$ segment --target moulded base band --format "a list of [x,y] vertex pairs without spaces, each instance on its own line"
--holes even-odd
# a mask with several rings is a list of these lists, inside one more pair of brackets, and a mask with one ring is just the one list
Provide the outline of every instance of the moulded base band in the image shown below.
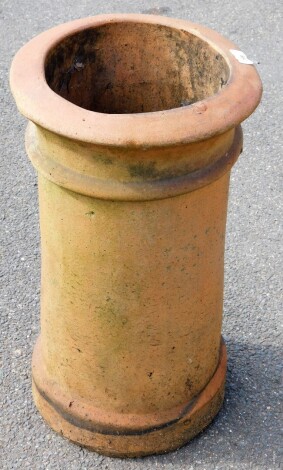
[[96,423],[92,423],[86,427],[83,422],[72,416],[71,407],[68,413],[60,412],[60,407],[56,406],[50,397],[36,385],[33,379],[33,394],[35,403],[38,409],[51,428],[73,442],[102,454],[114,457],[136,457],[169,452],[181,447],[205,428],[213,419],[221,407],[224,396],[227,358],[225,345],[222,339],[219,363],[214,375],[206,386],[197,397],[183,407],[183,412],[173,420],[155,428],[144,429],[135,431],[132,427],[117,431],[115,425],[111,431],[111,421],[107,427],[107,431],[96,430]]

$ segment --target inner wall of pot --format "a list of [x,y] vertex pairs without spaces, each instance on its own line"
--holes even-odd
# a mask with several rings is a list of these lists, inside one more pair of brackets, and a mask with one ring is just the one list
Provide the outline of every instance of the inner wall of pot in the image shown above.
[[46,81],[54,92],[76,105],[89,110],[102,113],[115,114],[153,112],[186,106],[216,94],[226,84],[229,77],[229,67],[222,55],[206,42],[190,33],[160,25],[128,22],[130,23],[112,23],[85,30],[67,37],[49,51],[45,65]]

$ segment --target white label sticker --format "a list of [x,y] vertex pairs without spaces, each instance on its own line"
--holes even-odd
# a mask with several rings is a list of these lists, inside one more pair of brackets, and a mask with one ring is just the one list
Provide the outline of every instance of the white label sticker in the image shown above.
[[253,62],[247,58],[247,57],[243,52],[239,50],[235,50],[231,49],[230,51],[235,58],[241,63],[246,64],[253,64]]

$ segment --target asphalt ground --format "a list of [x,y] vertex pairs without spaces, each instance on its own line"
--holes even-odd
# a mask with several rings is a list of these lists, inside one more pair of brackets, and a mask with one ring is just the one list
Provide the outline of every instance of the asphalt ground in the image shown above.
[[[280,194],[280,172],[282,168],[281,138],[280,134],[282,114],[282,42],[280,45],[280,28],[282,24],[282,3],[278,0],[243,0],[222,2],[214,0],[173,1],[165,3],[145,1],[96,2],[89,0],[30,1],[0,0],[0,72],[1,206],[0,219],[1,289],[0,306],[1,310],[0,417],[0,469],[70,470],[91,469],[111,470],[158,469],[179,470],[278,469],[283,468],[279,424],[280,408],[281,352],[280,317],[282,310],[282,231],[282,198]],[[113,459],[101,456],[74,445],[54,433],[44,422],[33,405],[31,393],[31,354],[39,329],[40,259],[37,184],[36,174],[26,156],[24,146],[25,119],[19,115],[9,90],[8,75],[11,60],[16,51],[33,36],[53,26],[76,18],[111,12],[151,12],[187,19],[209,26],[234,41],[257,65],[264,87],[262,103],[256,112],[244,125],[244,151],[232,172],[227,232],[225,271],[225,295],[223,333],[228,347],[229,361],[225,403],[217,418],[204,432],[183,448],[167,455],[128,460]]]

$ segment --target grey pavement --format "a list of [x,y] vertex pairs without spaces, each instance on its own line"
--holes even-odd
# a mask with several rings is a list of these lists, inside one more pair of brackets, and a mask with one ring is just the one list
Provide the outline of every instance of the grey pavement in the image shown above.
[[[278,469],[283,468],[279,429],[281,360],[279,319],[282,311],[282,231],[279,226],[282,221],[282,201],[279,176],[282,171],[282,151],[280,134],[282,115],[282,42],[280,45],[280,20],[282,25],[282,2],[278,0],[242,0],[225,2],[200,0],[160,2],[136,1],[51,0],[47,2],[42,0],[0,0],[0,47],[1,53],[0,80],[1,202],[0,219],[1,288],[0,305],[1,310],[0,417],[0,469],[63,470],[98,469],[104,470],[165,469],[179,470]],[[25,119],[19,115],[10,93],[7,78],[12,56],[27,40],[44,30],[71,19],[109,12],[141,12],[149,10],[201,23],[215,29],[238,44],[239,48],[255,61],[263,82],[264,92],[262,103],[257,111],[244,125],[244,151],[232,172],[227,232],[224,317],[223,332],[228,347],[229,361],[225,404],[215,420],[203,433],[182,449],[167,455],[128,460],[113,459],[101,456],[72,444],[49,429],[34,407],[31,394],[31,353],[39,328],[39,295],[40,257],[36,175],[26,156],[24,146]]]

